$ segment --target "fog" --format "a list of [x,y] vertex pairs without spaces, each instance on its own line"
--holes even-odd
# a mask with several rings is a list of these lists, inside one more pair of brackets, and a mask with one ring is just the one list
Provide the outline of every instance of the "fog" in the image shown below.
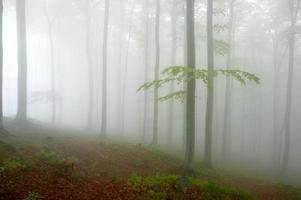
[[[187,5],[185,0],[20,0],[3,0],[3,106],[4,128],[13,121],[22,128],[27,122],[65,130],[75,130],[88,135],[92,134],[148,146],[148,144],[183,158],[189,169],[189,151],[194,162],[204,162],[211,167],[260,176],[264,175],[288,184],[301,186],[301,120],[301,0],[213,0],[212,24],[213,38],[210,43],[208,24],[207,0],[194,0],[194,32],[188,22]],[[260,79],[259,83],[246,77],[244,85],[234,76],[216,75],[213,87],[207,86],[203,81],[197,80],[195,94],[189,92],[180,99],[172,98],[162,101],[157,99],[176,91],[191,90],[191,80],[184,82],[167,83],[158,88],[138,89],[146,82],[164,78],[163,70],[173,66],[194,67],[189,65],[191,40],[186,38],[194,36],[195,69],[207,69],[211,62],[214,69],[239,70],[253,74]],[[191,103],[195,104],[195,138],[189,142],[189,115]],[[210,45],[214,52],[213,64],[210,60]],[[195,97],[195,102],[189,100],[189,94]]]

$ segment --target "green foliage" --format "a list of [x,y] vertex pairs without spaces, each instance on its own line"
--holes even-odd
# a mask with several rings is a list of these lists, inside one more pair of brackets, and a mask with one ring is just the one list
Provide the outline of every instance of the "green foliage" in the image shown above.
[[147,177],[142,177],[134,175],[135,176],[130,177],[128,181],[129,186],[137,192],[141,193],[145,193],[148,199],[155,199],[153,200],[162,199],[168,199],[169,195],[170,195],[171,189],[176,197],[181,197],[178,199],[183,199],[183,196],[189,188],[193,188],[196,190],[200,190],[204,194],[201,199],[211,200],[220,199],[230,199],[251,200],[255,198],[252,195],[244,191],[231,188],[223,186],[217,183],[200,179],[188,177],[183,177],[175,175],[166,175],[168,176],[159,175]]
[[40,195],[36,192],[29,192],[27,196],[24,200],[38,200],[40,197]]
[[216,183],[212,182],[209,182],[203,185],[205,192],[204,199],[212,200],[217,199],[232,199],[251,200],[255,198],[250,194],[244,191],[239,190],[235,189],[229,188],[224,187]]
[[[227,70],[219,69],[215,70],[199,69],[194,69],[189,67],[177,66],[172,66],[162,71],[162,79],[148,82],[144,83],[141,87],[139,87],[138,91],[147,90],[154,88],[159,88],[169,83],[175,83],[179,84],[184,83],[190,80],[199,80],[210,88],[211,87],[208,83],[210,78],[214,78],[220,75],[232,78],[244,85],[249,81],[258,84],[260,83],[260,79],[254,74],[245,71],[239,70]],[[186,91],[177,91],[164,96],[159,98],[159,100],[164,101],[171,99],[179,100],[183,100],[186,95]]]
[[15,147],[12,146],[12,145],[5,143],[7,142],[0,141],[0,153],[1,155],[9,153],[14,153],[16,151]]
[[224,24],[214,24],[213,27],[214,32],[215,32],[219,33],[224,31],[229,28],[228,27],[228,26]]
[[59,164],[63,162],[63,158],[58,154],[56,152],[52,151],[46,147],[44,147],[39,154],[38,157],[42,160],[48,164],[54,165]]
[[23,160],[19,159],[14,159],[16,160],[10,160],[5,162],[1,165],[0,166],[0,173],[2,173],[8,171],[14,171],[18,169],[23,169],[27,168],[27,166]]
[[226,41],[222,40],[215,40],[214,43],[214,51],[218,54],[223,56],[227,54],[229,51],[230,47],[228,43]]

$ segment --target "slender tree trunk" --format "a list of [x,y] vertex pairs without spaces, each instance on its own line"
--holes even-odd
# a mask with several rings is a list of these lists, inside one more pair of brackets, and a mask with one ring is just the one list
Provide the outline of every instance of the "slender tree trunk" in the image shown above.
[[[185,167],[187,171],[192,171],[192,165],[194,157],[195,145],[195,100],[196,80],[189,80],[187,83],[187,88],[186,111],[186,146]],[[195,69],[195,43],[194,20],[194,0],[186,0],[187,4],[186,19],[187,28],[186,26],[187,42],[187,64],[190,69]]]
[[18,49],[18,107],[16,119],[20,122],[25,122],[27,117],[27,54],[26,21],[26,1],[24,0],[20,0],[16,1],[16,9],[17,27]]
[[[172,37],[171,42],[171,65],[174,66],[176,65],[177,49],[177,12],[178,0],[173,0],[172,10],[171,19],[171,33]],[[168,147],[170,147],[172,143],[173,127],[174,106],[174,101],[172,98],[170,101],[169,108],[168,127],[168,138],[167,136]],[[175,87],[174,83],[171,83],[170,87],[170,91],[174,93]]]
[[133,5],[131,9],[129,25],[128,36],[126,51],[125,60],[124,75],[123,79],[122,92],[122,101],[121,99],[122,104],[121,109],[122,107],[122,112],[121,114],[122,118],[122,122],[121,127],[122,133],[124,133],[126,132],[125,127],[125,110],[126,92],[127,81],[128,67],[129,55],[131,40],[132,36],[133,20],[134,4],[131,5]]
[[[145,23],[144,44],[144,60],[145,64],[144,75],[144,80],[145,82],[148,81],[148,75],[149,57],[149,0],[145,0],[145,6],[144,10],[145,16]],[[148,131],[147,127],[148,119],[147,121],[148,111],[148,95],[147,91],[145,91],[144,96],[144,115],[143,120],[144,118],[143,127],[143,140],[144,142]]]
[[289,158],[290,149],[291,125],[292,98],[293,76],[294,69],[295,51],[295,46],[296,34],[295,36],[296,28],[296,21],[298,14],[299,9],[300,1],[295,2],[295,0],[290,0],[289,3],[290,10],[291,16],[291,25],[289,35],[289,55],[288,76],[287,89],[286,102],[286,106],[284,122],[285,133],[284,142],[284,150],[282,168],[282,174],[285,176],[288,170]]
[[[156,60],[154,74],[155,80],[157,80],[159,79],[160,51],[160,18],[161,10],[160,12],[161,7],[160,4],[160,0],[156,0],[156,13],[155,32],[155,42],[156,56]],[[153,140],[152,144],[155,145],[159,144],[158,143],[158,96],[159,98],[158,88],[155,88],[154,93],[154,110],[153,129]]]
[[86,3],[85,11],[86,21],[85,25],[86,25],[86,49],[86,53],[88,68],[88,75],[89,99],[88,112],[87,129],[91,129],[93,124],[93,114],[94,86],[94,80],[92,59],[91,50],[91,38],[90,40],[91,32],[91,26],[90,7],[89,0],[87,0]]
[[118,73],[118,82],[117,101],[117,123],[118,131],[120,134],[123,130],[122,129],[123,112],[122,99],[122,90],[123,86],[122,77],[122,66],[123,60],[124,40],[124,33],[125,27],[124,29],[125,16],[126,4],[125,0],[121,0],[120,3],[121,4],[120,9],[120,22],[119,41],[119,56],[118,71],[121,73]]
[[50,19],[50,17],[48,13],[48,7],[47,0],[44,0],[44,11],[46,16],[47,22],[48,32],[49,36],[50,54],[51,75],[51,82],[52,100],[52,117],[51,122],[54,124],[56,120],[56,100],[55,77],[55,73],[54,54],[54,43],[52,27],[52,23]]
[[104,136],[106,136],[107,132],[107,50],[108,38],[108,34],[109,16],[110,0],[105,0],[105,4],[104,23],[103,44],[103,67],[102,86],[102,115],[101,134]]
[[2,40],[3,36],[3,0],[0,0],[0,133],[2,133],[3,128],[4,130],[3,121],[3,38]]
[[[228,160],[230,155],[231,141],[231,111],[232,99],[231,101],[232,95],[231,80],[228,76],[226,79],[225,101],[224,120],[223,141],[222,151],[223,157],[223,161],[224,163]],[[233,28],[234,10],[234,1],[236,0],[230,0],[230,8],[228,28],[229,28],[228,35],[228,42],[230,47],[229,50],[227,57],[227,70],[230,70],[232,66],[233,53],[232,48],[234,48],[233,41],[233,36],[234,32]]]
[[[207,97],[207,101],[206,120],[205,141],[205,157],[204,161],[206,165],[206,166],[211,167],[212,165],[212,129],[213,113],[214,91],[214,82],[213,78],[214,77],[209,74],[208,82]],[[207,56],[208,68],[209,72],[213,70],[214,70],[214,59],[213,38],[213,0],[208,0],[207,15]]]

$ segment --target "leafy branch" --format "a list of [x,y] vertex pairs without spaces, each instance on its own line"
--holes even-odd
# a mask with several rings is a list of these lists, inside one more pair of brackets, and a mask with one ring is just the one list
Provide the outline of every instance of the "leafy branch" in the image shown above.
[[[195,69],[187,67],[181,66],[172,66],[162,71],[162,79],[150,81],[145,83],[140,87],[139,87],[138,91],[145,91],[151,89],[160,88],[167,84],[171,83],[175,83],[179,84],[187,82],[191,80],[199,80],[203,83],[209,88],[211,88],[208,81],[210,78],[214,78],[221,75],[227,77],[232,78],[237,81],[244,85],[248,82],[253,82],[260,85],[260,78],[255,75],[255,74],[240,70],[231,69],[229,70],[219,69],[215,70],[199,69]],[[171,99],[179,100],[183,100],[186,95],[187,91],[177,91],[164,96],[159,98],[159,101],[165,101]]]

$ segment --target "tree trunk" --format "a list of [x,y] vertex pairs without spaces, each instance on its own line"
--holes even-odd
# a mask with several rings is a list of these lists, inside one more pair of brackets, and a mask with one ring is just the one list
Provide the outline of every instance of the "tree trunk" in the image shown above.
[[2,40],[3,36],[3,0],[0,0],[0,133],[2,133],[3,128],[4,130],[3,121],[3,38]]
[[122,114],[121,112],[122,120],[121,127],[122,133],[124,133],[126,132],[125,127],[125,108],[126,94],[127,78],[128,68],[129,54],[131,41],[132,35],[133,22],[134,4],[131,5],[133,5],[131,8],[130,19],[129,24],[128,37],[126,49],[125,62],[123,82],[122,89],[122,101],[121,99],[122,104],[121,109],[122,107]]
[[[145,42],[144,47],[144,60],[145,64],[144,75],[144,82],[147,82],[148,80],[148,75],[149,57],[149,0],[145,0],[145,6],[144,10],[145,16],[145,29],[144,38]],[[143,127],[143,139],[142,139],[144,142],[148,131],[147,127],[148,119],[147,121],[148,111],[148,93],[149,92],[145,91],[144,96],[144,115],[143,120],[144,118]]]
[[[195,146],[195,100],[196,80],[189,80],[187,83],[187,88],[186,111],[186,136],[185,169],[188,171],[192,171],[192,164],[194,156]],[[186,22],[187,26],[186,28],[187,44],[187,64],[190,69],[195,69],[195,43],[194,20],[194,0],[187,0]]]
[[51,122],[54,124],[56,120],[56,97],[55,92],[56,94],[55,85],[55,73],[54,54],[54,43],[53,36],[52,25],[48,11],[47,0],[45,0],[44,3],[44,11],[46,16],[47,22],[48,32],[49,36],[50,54],[51,75],[51,82],[52,100],[52,117]]
[[92,59],[91,50],[91,41],[90,37],[91,33],[91,26],[90,7],[89,0],[87,0],[86,3],[85,7],[86,25],[86,49],[86,53],[88,68],[88,75],[89,99],[88,112],[87,129],[92,129],[93,121],[93,112],[94,92],[94,80]]
[[16,11],[17,27],[18,49],[18,108],[17,113],[16,120],[20,122],[25,122],[27,117],[27,54],[26,21],[26,1],[24,0],[19,0],[17,1],[16,2]]
[[286,102],[286,106],[284,122],[284,128],[285,132],[284,141],[284,150],[282,168],[282,174],[285,176],[288,170],[289,158],[290,148],[291,126],[291,120],[292,100],[293,74],[294,70],[295,50],[295,46],[296,34],[295,36],[296,28],[296,21],[298,14],[300,2],[299,0],[295,5],[295,0],[290,0],[289,3],[290,10],[291,16],[291,25],[289,35],[289,58],[287,88]]
[[[222,152],[223,156],[222,155],[224,164],[228,160],[230,155],[231,141],[231,122],[232,98],[232,92],[231,81],[230,77],[226,77],[226,81],[225,100],[224,121],[223,140]],[[228,29],[229,27],[228,35],[229,51],[227,55],[227,70],[230,70],[232,66],[233,52],[234,45],[233,44],[233,35],[234,29],[233,25],[234,13],[234,0],[230,0],[230,4],[229,6],[230,10],[229,17]]]
[[108,35],[109,15],[109,1],[111,0],[105,0],[105,4],[104,23],[103,42],[103,61],[102,88],[102,117],[101,132],[102,136],[106,136],[107,132],[107,53]]
[[[172,10],[171,19],[171,33],[172,37],[171,42],[171,65],[174,66],[176,65],[177,49],[177,12],[178,0],[173,0]],[[174,100],[172,99],[171,98],[169,106],[168,129],[168,138],[167,136],[168,147],[170,147],[172,143],[173,127],[174,106]],[[171,93],[174,92],[175,88],[175,87],[174,83],[171,83],[170,87],[170,91]]]
[[[211,167],[212,165],[212,126],[213,116],[214,86],[214,82],[213,78],[214,77],[209,74],[208,80],[207,99],[206,121],[205,140],[205,157],[204,162],[207,167]],[[213,70],[214,70],[214,59],[213,38],[213,0],[208,0],[207,15],[207,56],[208,68],[209,72]]]
[[[156,13],[155,32],[155,40],[156,58],[154,74],[154,79],[157,80],[159,79],[159,74],[160,56],[160,31],[159,33],[160,27],[160,10],[161,8],[160,4],[160,0],[156,0]],[[158,143],[158,101],[159,95],[158,88],[155,88],[154,93],[154,110],[153,129],[153,139],[152,143],[153,145],[157,145]]]

